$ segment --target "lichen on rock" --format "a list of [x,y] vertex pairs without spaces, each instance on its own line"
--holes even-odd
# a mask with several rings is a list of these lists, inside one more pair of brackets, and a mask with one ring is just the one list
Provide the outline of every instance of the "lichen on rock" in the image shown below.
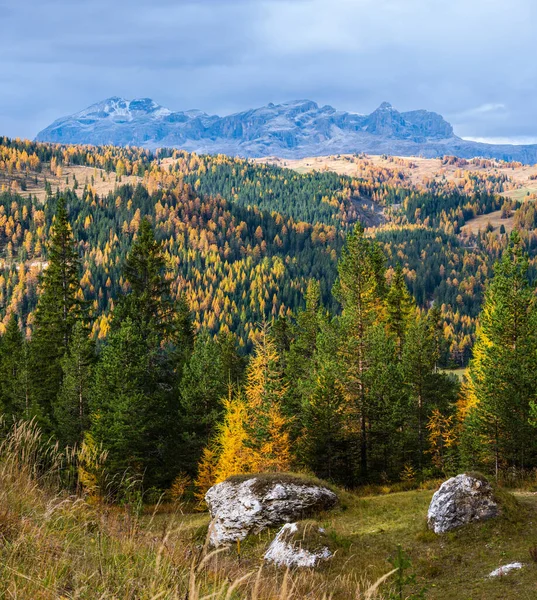
[[272,474],[231,478],[214,486],[207,492],[205,499],[213,520],[210,527],[210,541],[213,546],[219,546],[241,540],[251,533],[258,533],[267,528],[298,520],[320,511],[334,507],[338,501],[337,495],[329,489],[309,479],[290,475]]
[[461,474],[444,482],[439,489],[433,496],[428,512],[428,526],[437,534],[444,533],[473,522],[484,521],[496,517],[500,514],[500,508],[490,483],[483,477],[470,474]]
[[302,523],[291,523],[284,525],[270,545],[264,556],[265,561],[282,567],[291,568],[316,567],[320,563],[333,557],[325,531],[314,522],[304,522]]

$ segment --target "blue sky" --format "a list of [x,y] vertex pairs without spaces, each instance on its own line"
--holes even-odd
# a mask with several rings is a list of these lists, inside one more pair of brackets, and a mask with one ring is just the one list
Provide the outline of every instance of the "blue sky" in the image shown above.
[[345,110],[369,113],[386,99],[400,110],[424,108],[444,114],[461,136],[490,140],[537,141],[537,48],[534,41],[537,18],[537,0],[247,0],[88,0],[82,3],[75,0],[0,0],[0,135],[31,137],[59,116],[72,113],[109,96],[150,97],[172,110],[201,109],[210,113],[226,114],[273,102],[307,98]]

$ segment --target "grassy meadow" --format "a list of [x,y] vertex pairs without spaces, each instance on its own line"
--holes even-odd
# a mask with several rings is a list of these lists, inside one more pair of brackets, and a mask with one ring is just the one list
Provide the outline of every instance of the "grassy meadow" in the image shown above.
[[[220,599],[367,599],[419,598],[465,600],[528,599],[537,597],[537,565],[530,559],[530,549],[537,545],[537,496],[531,491],[501,492],[506,499],[503,518],[438,537],[426,529],[425,516],[436,483],[432,482],[427,489],[394,492],[387,487],[363,489],[359,495],[342,492],[340,508],[318,516],[318,521],[327,531],[335,556],[319,569],[287,572],[263,565],[262,556],[277,530],[267,531],[249,538],[239,546],[211,552],[205,541],[209,520],[207,513],[196,511],[191,505],[163,503],[150,508],[130,503],[112,506],[60,491],[61,480],[70,467],[68,458],[53,447],[44,453],[38,430],[23,425],[13,430],[0,447],[0,598],[65,599],[179,599],[183,600]],[[393,590],[397,575],[388,559],[393,556],[399,544],[412,563],[403,576],[415,574],[415,582],[404,586],[401,596]],[[516,561],[527,563],[525,569],[492,581],[486,575],[500,565]]]

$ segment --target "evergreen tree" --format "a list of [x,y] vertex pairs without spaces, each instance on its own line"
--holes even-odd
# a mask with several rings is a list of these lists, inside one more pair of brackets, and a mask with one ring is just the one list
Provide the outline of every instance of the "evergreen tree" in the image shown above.
[[346,463],[345,418],[343,393],[335,376],[329,370],[319,375],[314,389],[304,408],[304,429],[303,436],[300,440],[300,451],[301,457],[307,468],[311,470],[319,477],[335,481],[342,484],[346,483]]
[[95,370],[94,382],[91,392],[91,433],[96,442],[101,445],[108,454],[106,467],[108,472],[119,480],[126,472],[142,478],[146,486],[165,486],[170,484],[177,470],[174,460],[174,436],[178,415],[170,409],[170,390],[166,383],[166,368],[157,339],[148,340],[142,333],[138,325],[128,318],[113,330],[102,352],[101,358]]
[[0,413],[9,419],[16,420],[33,416],[30,409],[27,379],[28,374],[27,365],[27,352],[26,343],[19,326],[17,317],[13,314],[8,322],[5,333],[0,340]]
[[89,339],[87,330],[81,323],[77,323],[74,328],[68,350],[62,361],[63,376],[61,389],[54,410],[57,437],[63,445],[73,446],[83,441],[85,431],[89,429],[90,422],[89,411],[89,398],[94,366],[96,357],[94,343]]
[[367,331],[366,342],[368,367],[364,375],[367,392],[368,444],[371,475],[394,478],[399,476],[404,460],[403,456],[404,442],[403,435],[404,425],[408,415],[408,397],[405,393],[402,370],[397,350],[398,339],[386,329],[385,322],[380,322]]
[[[144,218],[140,223],[136,238],[123,266],[123,275],[128,284],[129,290],[119,301],[114,314],[115,322],[119,324],[125,319],[129,318],[139,329],[143,336],[157,335],[158,339],[167,341],[173,338],[179,332],[178,319],[176,313],[177,307],[171,298],[170,281],[166,276],[166,261],[161,244],[156,240],[152,226],[148,219]],[[185,315],[180,311],[181,317]]]
[[484,305],[480,318],[473,358],[470,364],[465,389],[466,401],[464,427],[464,445],[466,461],[494,469],[496,476],[502,468],[509,467],[527,468],[535,465],[537,450],[535,433],[529,423],[530,413],[537,394],[537,311],[535,297],[528,281],[528,259],[522,248],[519,235],[516,231],[511,235],[510,246],[495,268],[494,277],[487,288]]
[[321,303],[320,286],[317,281],[311,280],[308,285],[305,297],[306,303],[305,309],[298,312],[295,325],[292,330],[293,338],[288,351],[284,356],[284,371],[286,384],[286,393],[282,401],[282,409],[287,417],[292,418],[291,427],[292,439],[296,439],[303,428],[303,407],[317,386],[317,338],[326,319]]
[[181,458],[182,470],[192,473],[199,461],[203,450],[214,436],[217,423],[221,420],[223,411],[222,400],[230,383],[230,374],[224,365],[224,358],[219,343],[213,339],[206,332],[197,336],[192,354],[188,362],[185,366],[181,386]]
[[434,335],[434,330],[429,319],[417,312],[408,329],[402,356],[402,363],[406,386],[409,390],[411,415],[409,422],[412,432],[410,446],[415,449],[413,453],[419,469],[422,469],[426,442],[428,415],[432,409],[436,391],[437,380],[434,371],[438,359],[436,339]]
[[130,288],[128,294],[120,299],[112,320],[112,332],[96,371],[95,382],[92,391],[92,435],[109,452],[109,469],[118,476],[125,468],[143,477],[145,484],[159,487],[169,485],[178,471],[180,462],[179,427],[180,396],[179,385],[185,360],[190,351],[192,324],[185,303],[175,304],[170,296],[170,283],[166,271],[166,263],[161,244],[156,241],[150,223],[144,219],[140,224],[137,238],[125,263],[125,278]]
[[399,357],[401,357],[405,336],[406,330],[408,326],[409,320],[414,308],[414,303],[406,285],[403,273],[400,265],[397,265],[386,298],[386,314],[388,329],[395,335],[397,343],[397,352]]
[[342,314],[340,320],[340,355],[342,363],[341,379],[347,401],[358,426],[355,431],[360,450],[360,471],[363,478],[368,479],[368,469],[369,391],[367,387],[367,374],[370,350],[368,343],[370,330],[381,317],[383,313],[383,269],[377,246],[366,237],[362,226],[359,223],[349,235],[338,266],[338,279],[335,284],[334,295],[342,306]]
[[62,359],[68,349],[75,323],[81,316],[81,307],[79,277],[80,263],[68,217],[65,199],[59,198],[47,254],[48,263],[41,278],[41,291],[38,302],[31,345],[32,381],[32,394],[41,408],[45,418],[50,422],[53,420],[53,408],[61,387],[62,377]]

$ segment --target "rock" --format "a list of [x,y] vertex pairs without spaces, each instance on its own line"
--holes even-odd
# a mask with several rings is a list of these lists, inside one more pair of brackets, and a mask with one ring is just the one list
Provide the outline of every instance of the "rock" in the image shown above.
[[490,578],[500,577],[506,575],[512,571],[522,569],[525,565],[519,562],[514,562],[516,563],[511,563],[507,565],[502,566],[495,570],[491,572],[488,576]]
[[214,486],[207,492],[205,499],[213,520],[210,527],[210,542],[214,547],[244,539],[249,533],[258,533],[266,528],[292,522],[316,512],[334,507],[339,499],[334,492],[307,479],[288,475],[259,475],[261,476],[234,477]]
[[314,567],[333,556],[327,544],[328,541],[324,530],[313,523],[290,523],[284,525],[270,545],[264,556],[265,561],[283,567],[291,568],[296,567]]
[[491,486],[486,479],[466,474],[462,474],[445,481],[433,497],[428,512],[428,526],[437,534],[446,532],[473,522],[486,520],[498,516],[500,511]]

